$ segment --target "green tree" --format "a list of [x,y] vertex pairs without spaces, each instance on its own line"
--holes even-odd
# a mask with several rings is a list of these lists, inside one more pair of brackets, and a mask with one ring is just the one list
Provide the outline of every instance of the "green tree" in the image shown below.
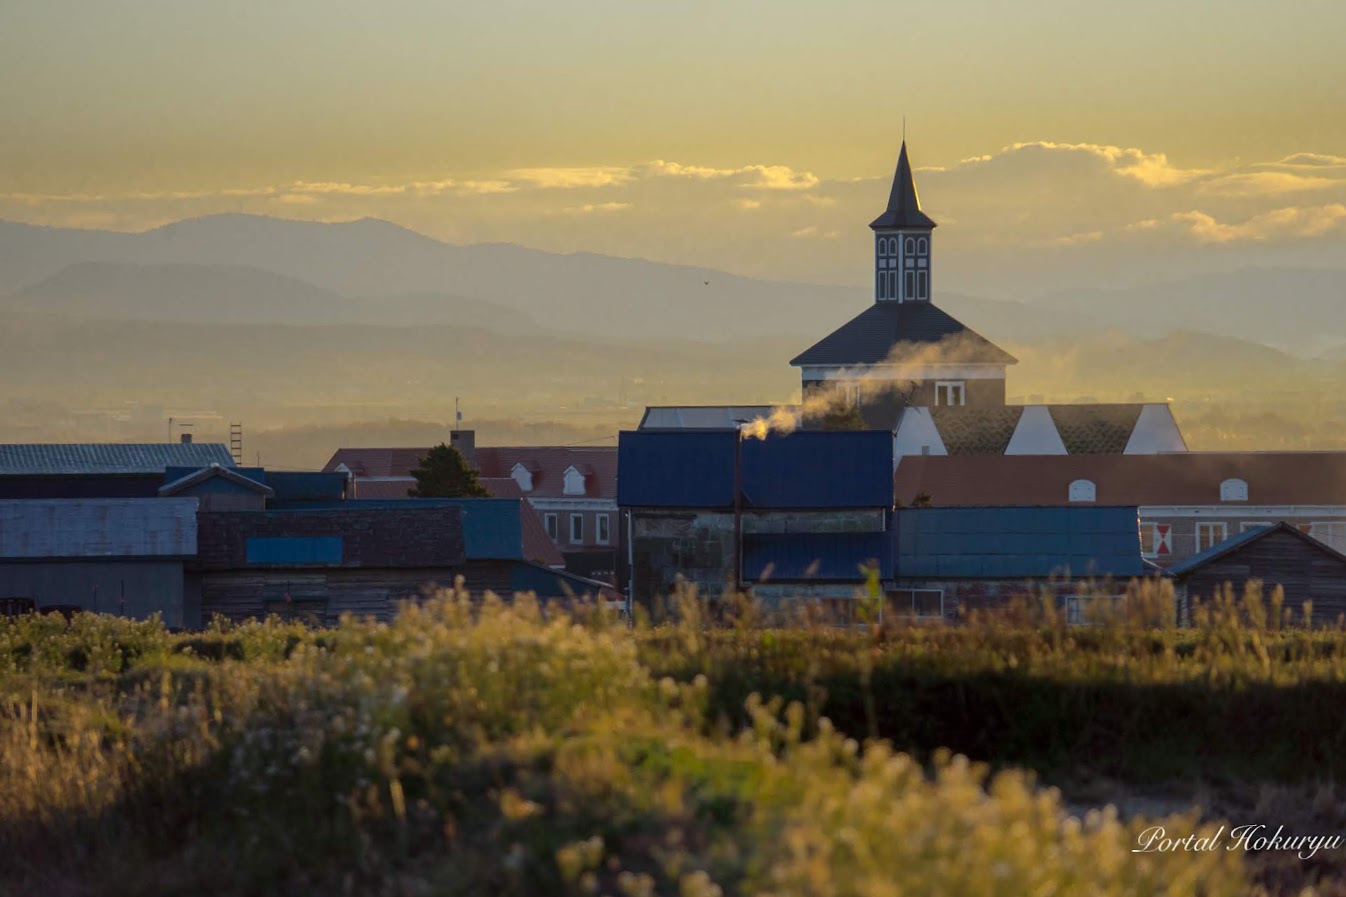
[[443,443],[429,450],[428,454],[420,459],[419,466],[412,471],[417,485],[407,493],[412,497],[427,498],[489,497],[489,493],[458,449]]

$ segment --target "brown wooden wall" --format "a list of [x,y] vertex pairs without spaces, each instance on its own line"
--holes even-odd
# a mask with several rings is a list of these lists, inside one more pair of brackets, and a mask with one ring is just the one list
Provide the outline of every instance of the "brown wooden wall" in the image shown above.
[[459,569],[409,569],[385,570],[329,568],[325,569],[291,570],[261,569],[245,571],[208,572],[200,575],[202,623],[207,623],[216,613],[235,621],[264,617],[268,601],[283,601],[287,592],[295,604],[314,600],[325,601],[325,621],[332,624],[344,613],[387,620],[395,613],[398,602],[422,597],[432,592],[436,586],[451,587]]
[[1346,613],[1346,562],[1291,533],[1278,531],[1254,541],[1190,574],[1184,580],[1188,598],[1208,600],[1226,583],[1231,583],[1237,596],[1242,595],[1246,583],[1252,579],[1263,581],[1264,595],[1269,598],[1274,585],[1281,585],[1285,593],[1285,607],[1294,610],[1296,620],[1301,618],[1300,610],[1305,601],[1313,601],[1313,621],[1318,625],[1335,623],[1339,615]]

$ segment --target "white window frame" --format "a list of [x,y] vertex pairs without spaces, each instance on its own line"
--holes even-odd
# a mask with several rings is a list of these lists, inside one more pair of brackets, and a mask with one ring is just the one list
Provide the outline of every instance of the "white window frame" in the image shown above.
[[917,240],[917,249],[916,253],[918,257],[927,257],[929,254],[929,245],[928,238],[922,237]]
[[600,513],[595,515],[595,540],[597,544],[606,545],[610,544],[610,515],[605,513]]
[[913,237],[907,237],[905,240],[905,252],[908,257],[914,258],[915,254],[915,241]]
[[544,513],[544,526],[548,535],[554,543],[559,541],[559,519],[557,513]]
[[569,516],[569,528],[570,544],[584,544],[584,517],[582,513],[571,513]]
[[1092,503],[1097,501],[1097,494],[1096,485],[1093,481],[1086,479],[1077,479],[1070,483],[1068,489],[1068,501],[1072,503]]
[[[940,407],[966,406],[966,381],[940,380],[935,383],[935,406]],[[956,393],[957,401],[953,401]]]
[[917,270],[916,277],[916,293],[915,298],[919,300],[929,300],[929,270],[921,268]]
[[[1196,554],[1204,551],[1228,539],[1228,523],[1221,521],[1198,521],[1195,526],[1195,538]],[[1203,532],[1214,541],[1203,542]],[[1213,537],[1218,532],[1218,538]]]

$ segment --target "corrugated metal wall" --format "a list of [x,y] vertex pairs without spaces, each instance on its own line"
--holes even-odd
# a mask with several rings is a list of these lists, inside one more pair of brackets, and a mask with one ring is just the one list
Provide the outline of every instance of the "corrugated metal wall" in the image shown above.
[[143,619],[157,612],[161,614],[166,625],[173,627],[193,625],[194,621],[185,620],[183,604],[183,564],[178,561],[129,560],[111,561],[63,561],[12,563],[0,562],[0,597],[30,597],[41,607],[57,604],[76,605],[86,610]]

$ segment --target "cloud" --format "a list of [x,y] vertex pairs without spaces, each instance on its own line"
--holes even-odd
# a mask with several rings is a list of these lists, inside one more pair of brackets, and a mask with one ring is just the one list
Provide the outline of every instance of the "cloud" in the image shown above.
[[504,173],[504,179],[512,181],[524,181],[530,186],[546,189],[568,189],[618,186],[628,183],[633,177],[632,169],[620,167],[577,167],[571,168],[552,167],[548,168],[521,168]]
[[1346,157],[1308,152],[1301,152],[1286,156],[1277,163],[1285,166],[1346,168]]
[[601,203],[587,203],[581,206],[567,208],[562,211],[567,214],[585,214],[626,211],[634,206],[628,202],[622,202],[610,201]]
[[728,169],[683,164],[664,160],[656,160],[643,167],[644,173],[655,176],[691,178],[701,180],[721,180],[730,182],[739,187],[768,190],[808,190],[819,186],[820,178],[808,171],[799,172],[785,165],[764,165],[758,164]]
[[1035,161],[1051,157],[1059,159],[1071,157],[1098,165],[1113,174],[1132,179],[1150,187],[1168,187],[1184,183],[1207,174],[1205,170],[1180,168],[1172,164],[1165,153],[1148,153],[1140,149],[1120,147],[1114,145],[1035,141],[1010,144],[998,152],[964,159],[952,169],[939,169],[945,172],[979,166],[1019,167],[1036,165]]
[[1341,185],[1342,180],[1320,176],[1306,176],[1290,172],[1265,170],[1240,172],[1217,176],[1204,181],[1199,188],[1204,193],[1233,197],[1255,197],[1280,195],[1308,190],[1316,190]]
[[825,230],[813,225],[809,225],[793,231],[789,234],[793,238],[806,239],[820,239],[833,240],[840,237],[840,231],[836,230]]
[[1064,246],[1072,246],[1087,243],[1093,243],[1103,239],[1104,235],[1103,231],[1099,230],[1091,230],[1093,231],[1081,232],[1057,238],[1051,241],[1053,245]]
[[755,210],[761,208],[762,202],[756,199],[740,198],[734,200],[734,204],[739,208],[745,210]]
[[1204,243],[1225,243],[1237,241],[1263,241],[1280,237],[1317,237],[1339,229],[1346,221],[1346,204],[1336,204],[1307,207],[1287,207],[1260,214],[1238,223],[1225,223],[1204,212],[1195,210],[1173,214],[1172,220],[1184,226],[1189,234]]

